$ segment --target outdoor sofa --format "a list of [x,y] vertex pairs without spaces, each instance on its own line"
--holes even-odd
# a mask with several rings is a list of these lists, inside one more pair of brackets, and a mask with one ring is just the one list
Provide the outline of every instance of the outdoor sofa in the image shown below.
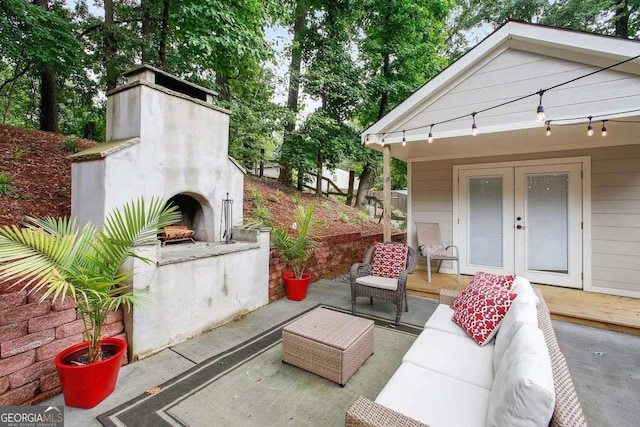
[[514,426],[557,426],[572,427],[587,426],[564,356],[559,348],[551,322],[549,311],[541,294],[525,278],[517,277],[511,286],[512,300],[494,338],[480,346],[452,318],[455,312],[450,306],[460,292],[443,289],[440,294],[440,304],[427,322],[423,331],[405,355],[401,365],[387,383],[374,402],[360,396],[346,412],[346,426],[429,426],[433,427]]

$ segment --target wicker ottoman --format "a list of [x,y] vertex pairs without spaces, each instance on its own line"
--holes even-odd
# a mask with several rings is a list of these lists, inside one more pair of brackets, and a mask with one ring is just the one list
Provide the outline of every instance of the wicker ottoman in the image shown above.
[[322,308],[318,308],[283,328],[282,355],[283,362],[296,366],[342,385],[344,385],[373,352],[374,339],[373,334],[373,321],[360,318],[332,310]]

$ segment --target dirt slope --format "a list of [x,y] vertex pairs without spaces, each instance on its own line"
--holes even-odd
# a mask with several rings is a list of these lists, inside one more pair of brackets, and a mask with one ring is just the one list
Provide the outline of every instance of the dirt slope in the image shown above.
[[[2,175],[12,177],[11,185],[14,190],[12,195],[0,195],[0,225],[17,224],[22,216],[66,216],[70,214],[71,200],[71,162],[65,158],[71,153],[63,150],[63,145],[71,145],[77,143],[80,149],[90,147],[94,142],[64,136],[52,133],[0,125],[0,182]],[[382,226],[375,220],[368,219],[358,210],[335,201],[309,194],[302,194],[275,181],[246,176],[244,188],[244,218],[255,218],[259,214],[276,226],[290,227],[293,221],[294,207],[294,199],[305,201],[318,200],[315,217],[322,223],[321,235],[329,235],[362,232],[366,234],[382,232]]]

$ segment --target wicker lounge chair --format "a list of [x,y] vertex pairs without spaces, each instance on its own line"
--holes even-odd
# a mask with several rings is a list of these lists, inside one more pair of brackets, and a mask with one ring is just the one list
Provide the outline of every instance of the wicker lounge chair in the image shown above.
[[[438,223],[434,223],[416,222],[416,229],[419,248],[422,255],[426,257],[427,277],[428,282],[431,283],[432,278],[431,273],[431,260],[439,260],[436,272],[439,272],[443,260],[452,261],[456,261],[457,275],[457,282],[460,283],[460,268],[459,251],[456,245],[443,246],[439,225]],[[454,251],[452,255],[448,252],[451,247]]]
[[352,307],[352,314],[356,315],[356,298],[363,296],[370,298],[370,304],[373,304],[373,298],[379,298],[395,303],[397,308],[395,324],[399,324],[404,303],[405,311],[408,311],[408,305],[406,289],[407,278],[409,274],[413,273],[417,262],[417,253],[411,247],[407,247],[407,253],[406,268],[400,272],[397,278],[393,278],[379,277],[370,275],[374,253],[374,245],[367,252],[362,263],[357,263],[352,266],[350,272],[351,299]]

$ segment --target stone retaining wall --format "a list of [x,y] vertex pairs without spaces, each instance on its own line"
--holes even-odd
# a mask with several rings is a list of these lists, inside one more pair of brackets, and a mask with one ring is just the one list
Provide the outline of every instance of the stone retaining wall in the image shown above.
[[[59,380],[54,363],[55,356],[64,349],[83,341],[83,325],[74,302],[69,299],[51,302],[51,298],[39,303],[42,293],[33,293],[29,294],[18,287],[10,288],[8,284],[1,284],[0,289],[0,405],[29,405],[38,403],[61,392]],[[103,336],[115,336],[125,339],[122,309],[110,314],[103,330]]]
[[[321,279],[332,279],[349,272],[352,265],[357,262],[361,262],[367,250],[376,242],[380,242],[384,239],[382,233],[365,235],[358,232],[347,234],[323,237],[318,248],[314,252],[306,269],[312,276],[312,282]],[[269,298],[271,302],[285,296],[282,274],[288,270],[287,265],[274,250],[271,249],[269,271]],[[392,235],[392,241],[406,242],[406,232],[400,232]]]

